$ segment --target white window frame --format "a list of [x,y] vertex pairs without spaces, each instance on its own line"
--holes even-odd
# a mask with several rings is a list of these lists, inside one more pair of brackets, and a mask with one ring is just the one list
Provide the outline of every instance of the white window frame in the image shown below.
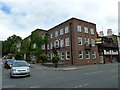
[[36,43],[34,43],[33,46],[34,50],[36,47]]
[[64,34],[64,30],[62,29],[60,29],[60,35],[63,35]]
[[87,33],[88,33],[88,27],[84,27],[84,32]]
[[77,30],[78,32],[82,32],[82,30],[81,25],[77,25]]
[[93,50],[92,55],[93,59],[96,59],[96,52],[94,51]]
[[51,43],[50,47],[51,45],[51,49],[53,49],[53,44]]
[[[56,40],[54,41],[54,47],[56,48],[58,46],[59,47],[59,40]],[[58,45],[57,44],[58,44]]]
[[89,38],[85,38],[85,44],[88,45],[89,45]]
[[90,30],[92,35],[94,35],[94,29],[92,27]]
[[68,46],[69,46],[69,38],[66,38],[65,41],[65,45]]
[[82,37],[78,37],[78,45],[82,45]]
[[63,39],[61,40],[60,41],[60,47],[64,47],[64,39]]
[[65,33],[68,33],[69,31],[69,27],[67,25],[65,28]]
[[[86,58],[87,59],[90,59],[90,51],[86,50],[85,52]],[[86,53],[87,51],[88,53],[87,55]],[[87,57],[88,54],[88,58]]]
[[45,35],[40,36],[42,37],[43,40]]
[[63,51],[62,53],[61,51],[61,60],[64,60],[64,56],[65,56]]
[[[79,51],[78,53],[78,57],[79,59],[83,59],[83,51]],[[82,56],[82,58],[79,57]],[[80,52],[81,52],[81,53],[80,54]]]
[[95,40],[93,39],[91,39],[91,45],[94,46],[95,46]]
[[50,44],[47,44],[47,48],[49,51],[50,47]]
[[53,38],[53,33],[52,34],[51,32],[50,37]]
[[[69,59],[68,56],[68,51],[66,51],[66,60],[70,60],[70,58]],[[69,53],[69,57],[70,57],[70,52]]]
[[58,31],[55,32],[55,37],[58,37]]
[[42,50],[45,50],[45,44],[42,45]]

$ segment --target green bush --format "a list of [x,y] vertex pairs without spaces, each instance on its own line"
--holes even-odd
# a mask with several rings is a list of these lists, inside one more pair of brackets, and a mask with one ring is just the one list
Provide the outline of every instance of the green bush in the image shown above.
[[47,62],[49,58],[50,57],[44,54],[40,54],[42,55],[38,55],[37,58],[37,62],[40,63],[38,62],[42,63]]
[[53,64],[54,63],[58,63],[60,61],[60,57],[58,56],[53,56],[52,59]]
[[22,60],[23,58],[21,54],[22,53],[17,52],[15,55],[15,59],[18,60]]

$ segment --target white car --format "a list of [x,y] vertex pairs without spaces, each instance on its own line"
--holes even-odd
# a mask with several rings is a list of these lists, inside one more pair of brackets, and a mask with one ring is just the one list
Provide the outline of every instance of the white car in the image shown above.
[[10,78],[14,77],[25,76],[30,76],[30,64],[29,64],[25,61],[20,60],[16,60],[13,64],[10,71]]

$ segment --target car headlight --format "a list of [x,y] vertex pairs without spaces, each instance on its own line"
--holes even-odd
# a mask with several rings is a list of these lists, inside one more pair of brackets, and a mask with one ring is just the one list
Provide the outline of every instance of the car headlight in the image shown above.
[[31,69],[27,68],[27,72],[28,71]]

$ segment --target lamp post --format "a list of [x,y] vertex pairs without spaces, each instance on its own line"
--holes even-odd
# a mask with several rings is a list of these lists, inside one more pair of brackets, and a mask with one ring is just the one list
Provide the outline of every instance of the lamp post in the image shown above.
[[[58,54],[57,52],[57,48],[60,49],[60,39],[58,40],[59,44],[58,47],[53,46],[53,52],[55,56],[59,56],[56,54]],[[57,68],[58,64],[57,66],[58,61],[56,57],[55,59],[55,63],[54,61],[55,65],[55,68]]]

